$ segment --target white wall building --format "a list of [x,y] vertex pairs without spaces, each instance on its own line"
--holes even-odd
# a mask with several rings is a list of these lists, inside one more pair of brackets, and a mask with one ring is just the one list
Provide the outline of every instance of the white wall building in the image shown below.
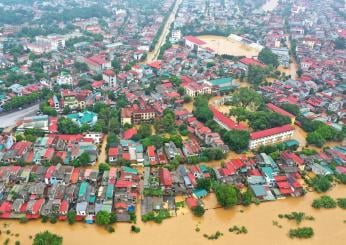
[[255,149],[263,145],[269,145],[278,143],[286,141],[292,138],[294,133],[294,129],[292,125],[288,124],[283,126],[282,126],[251,133],[250,135],[249,148],[250,150]]

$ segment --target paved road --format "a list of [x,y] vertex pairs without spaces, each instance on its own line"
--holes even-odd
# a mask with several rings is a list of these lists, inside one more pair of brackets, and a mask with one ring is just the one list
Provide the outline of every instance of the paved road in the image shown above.
[[183,0],[177,0],[175,3],[175,5],[168,18],[166,22],[163,30],[158,42],[157,43],[154,50],[153,51],[148,53],[147,60],[145,60],[149,63],[153,61],[157,60],[158,54],[159,56],[161,46],[165,43],[167,35],[169,34],[171,24],[173,23],[176,17],[176,14],[182,1]]
[[19,111],[3,115],[0,115],[0,128],[12,127],[13,126],[16,124],[16,121],[20,120],[27,116],[35,115],[35,114],[39,109],[39,104],[37,104]]

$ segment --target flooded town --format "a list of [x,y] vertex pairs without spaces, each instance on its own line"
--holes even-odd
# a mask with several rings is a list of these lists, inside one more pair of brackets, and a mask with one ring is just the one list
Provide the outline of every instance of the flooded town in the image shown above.
[[346,38],[345,3],[339,0],[311,1],[285,0],[92,0],[78,1],[2,0],[0,7],[0,244],[58,245],[63,244],[221,244],[346,244]]

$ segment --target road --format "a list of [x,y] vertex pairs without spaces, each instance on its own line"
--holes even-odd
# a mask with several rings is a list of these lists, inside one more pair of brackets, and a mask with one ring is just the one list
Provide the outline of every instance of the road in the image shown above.
[[8,114],[2,115],[0,115],[0,128],[3,128],[15,126],[16,122],[17,121],[22,119],[27,116],[35,115],[35,114],[39,109],[39,104],[38,104],[31,106],[22,110],[16,111]]
[[170,15],[165,24],[164,28],[160,37],[153,51],[148,53],[147,58],[147,63],[153,62],[153,61],[157,60],[158,56],[159,55],[161,46],[165,43],[166,38],[170,31],[170,27],[173,22],[174,22],[176,16],[177,10],[178,12],[179,7],[183,0],[176,0],[174,7],[170,14]]

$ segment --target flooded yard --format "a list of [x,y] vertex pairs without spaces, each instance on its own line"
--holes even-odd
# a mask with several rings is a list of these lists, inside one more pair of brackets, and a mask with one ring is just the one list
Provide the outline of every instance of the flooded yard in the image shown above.
[[[101,227],[79,223],[70,226],[65,222],[60,222],[56,224],[43,224],[39,221],[32,221],[26,224],[21,224],[17,221],[0,221],[1,232],[0,241],[2,242],[9,237],[12,245],[18,239],[24,244],[31,244],[29,237],[41,231],[48,230],[64,237],[64,244],[127,244],[140,245],[144,244],[161,245],[163,242],[170,245],[183,244],[245,244],[330,244],[344,244],[346,233],[346,226],[343,222],[346,218],[346,211],[339,208],[328,210],[315,210],[311,208],[312,200],[321,195],[314,193],[308,193],[305,197],[297,198],[291,198],[264,203],[247,207],[238,206],[228,210],[218,208],[215,196],[211,194],[203,200],[207,209],[203,218],[195,218],[186,207],[181,209],[177,216],[164,221],[160,224],[148,223],[144,224],[138,219],[137,226],[141,227],[141,232],[137,234],[130,233],[130,224],[115,224],[115,233],[110,234]],[[289,229],[297,227],[294,222],[279,219],[277,215],[291,212],[298,211],[314,216],[315,221],[303,221],[300,226],[309,226],[313,227],[315,234],[313,238],[305,240],[291,239],[287,236]],[[346,186],[337,185],[327,194],[335,198],[346,196]],[[248,234],[242,235],[236,235],[227,231],[233,225],[244,226],[249,230]],[[211,234],[218,231],[225,234],[216,241],[210,241],[203,237],[203,234]],[[5,230],[9,230],[14,234],[18,233],[19,237],[5,235]],[[282,228],[273,225],[272,221],[278,221]],[[196,226],[200,228],[200,232],[195,231]],[[4,222],[9,225],[4,229]]]
[[234,40],[223,36],[207,35],[203,35],[205,36],[199,36],[197,37],[207,43],[205,46],[206,47],[213,49],[216,53],[220,55],[224,54],[236,56],[245,56],[250,58],[254,56],[257,56],[259,52],[258,50],[247,45],[239,41]]

